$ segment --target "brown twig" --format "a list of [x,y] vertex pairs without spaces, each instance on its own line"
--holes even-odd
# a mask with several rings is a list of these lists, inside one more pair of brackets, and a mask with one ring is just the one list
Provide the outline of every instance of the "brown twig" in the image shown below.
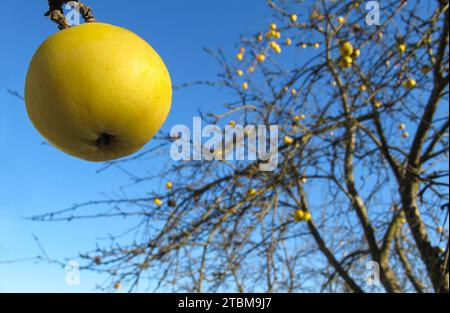
[[77,6],[76,8],[80,13],[86,23],[93,23],[97,21],[93,15],[92,9],[84,4],[77,0],[73,1],[69,0],[48,0],[49,7],[49,11],[45,12],[45,16],[49,16],[51,20],[58,24],[58,28],[61,30],[69,28],[70,26],[63,12],[63,4],[71,2],[76,2]]

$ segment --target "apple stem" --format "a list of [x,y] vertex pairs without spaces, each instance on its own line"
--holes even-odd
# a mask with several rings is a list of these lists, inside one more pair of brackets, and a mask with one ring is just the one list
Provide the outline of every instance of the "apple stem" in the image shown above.
[[70,2],[74,2],[77,4],[73,7],[78,10],[82,16],[86,23],[92,23],[96,22],[92,9],[84,4],[77,0],[73,1],[69,0],[48,0],[49,11],[45,13],[45,16],[49,16],[51,20],[58,24],[58,28],[61,30],[69,28],[70,26],[64,14],[63,8],[63,4]]

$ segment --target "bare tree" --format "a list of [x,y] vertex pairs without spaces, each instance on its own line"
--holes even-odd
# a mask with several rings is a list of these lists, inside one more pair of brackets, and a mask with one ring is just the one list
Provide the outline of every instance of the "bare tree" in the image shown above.
[[[275,24],[256,34],[243,35],[237,59],[229,59],[223,51],[208,51],[219,63],[221,70],[218,80],[192,83],[182,87],[199,84],[222,88],[233,95],[233,101],[223,105],[223,112],[202,113],[202,118],[210,124],[279,125],[284,141],[280,144],[278,168],[271,172],[258,171],[259,161],[170,161],[161,173],[151,175],[127,172],[133,184],[141,187],[156,181],[171,182],[164,193],[132,197],[127,194],[88,202],[63,210],[33,217],[37,221],[64,221],[88,218],[134,218],[136,226],[125,231],[136,239],[125,244],[119,235],[89,251],[80,254],[84,269],[110,274],[110,280],[104,287],[110,290],[117,281],[133,290],[143,285],[156,290],[190,291],[345,292],[385,291],[390,292],[449,292],[448,243],[448,73],[449,1],[382,1],[381,25],[366,25],[365,1],[318,1],[312,6],[299,1],[268,1]],[[99,171],[115,167],[125,171],[128,163],[140,159],[149,162],[156,156],[167,155],[174,138],[162,133],[154,147],[128,159],[107,163]],[[380,285],[368,285],[366,263],[379,266]],[[293,55],[288,59],[279,57],[280,53]],[[225,146],[220,155],[230,153]]]

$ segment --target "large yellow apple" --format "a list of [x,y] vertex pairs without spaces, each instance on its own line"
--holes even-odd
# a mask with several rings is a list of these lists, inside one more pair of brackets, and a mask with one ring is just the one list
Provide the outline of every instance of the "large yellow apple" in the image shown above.
[[135,34],[123,28],[101,23],[90,23],[76,26],[59,32],[49,37],[39,48],[32,59],[27,75],[25,91],[26,106],[30,119],[37,129],[50,143],[68,154],[85,160],[97,162],[111,160],[127,156],[139,150],[153,137],[163,124],[170,110],[172,95],[171,79],[164,62],[148,43]]

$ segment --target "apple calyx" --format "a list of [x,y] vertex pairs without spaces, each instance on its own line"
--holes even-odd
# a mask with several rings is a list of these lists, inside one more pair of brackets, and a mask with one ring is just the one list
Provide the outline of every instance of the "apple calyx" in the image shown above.
[[111,145],[114,141],[116,137],[117,136],[106,133],[102,133],[97,139],[95,142],[96,146],[100,147],[107,147]]

